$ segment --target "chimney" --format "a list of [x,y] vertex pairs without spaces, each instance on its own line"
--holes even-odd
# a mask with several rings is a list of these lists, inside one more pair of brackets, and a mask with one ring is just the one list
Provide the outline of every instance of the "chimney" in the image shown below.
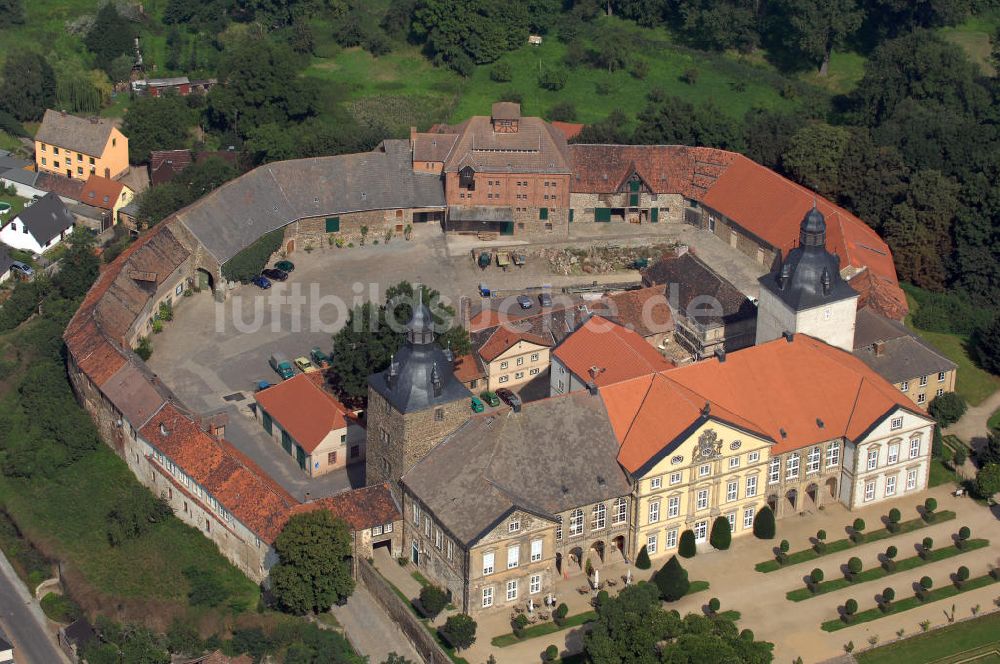
[[726,359],[726,352],[724,348],[720,346],[715,348],[714,353],[715,357],[717,358],[720,363],[724,363]]
[[606,370],[602,367],[596,366],[592,366],[587,370],[592,380],[597,380],[595,379]]
[[876,341],[873,345],[874,353],[876,357],[881,357],[884,353],[885,341]]
[[710,402],[706,401],[705,404],[701,410],[701,415],[704,417],[708,417],[711,411],[711,409]]
[[793,333],[787,330],[786,330],[782,332],[782,336],[788,343],[792,343],[794,335]]
[[825,428],[825,424],[822,419],[817,417],[816,419],[816,423],[818,427],[818,428],[822,429]]

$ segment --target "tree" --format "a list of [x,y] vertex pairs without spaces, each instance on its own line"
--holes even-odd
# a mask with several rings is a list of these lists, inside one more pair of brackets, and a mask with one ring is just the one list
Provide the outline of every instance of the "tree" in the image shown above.
[[220,157],[214,155],[207,158],[198,160],[175,177],[173,181],[182,185],[186,188],[189,200],[194,201],[204,196],[228,181],[236,177],[237,172],[231,163]]
[[140,224],[149,227],[153,226],[191,202],[190,195],[186,188],[180,182],[169,182],[149,188],[136,196],[138,208],[137,219]]
[[846,601],[844,607],[844,612],[846,620],[849,622],[852,620],[858,609],[858,605],[857,601],[851,598]]
[[112,81],[125,80],[120,77],[120,72],[116,72],[119,76],[111,75],[115,69],[114,62],[117,58],[131,53],[136,32],[132,24],[118,12],[116,3],[105,3],[98,11],[93,25],[83,41],[89,52],[94,53],[96,65],[112,76]]
[[8,55],[3,68],[3,80],[0,86],[0,107],[20,121],[32,121],[40,119],[47,108],[52,108],[56,103],[56,79],[54,71],[48,62],[42,55],[28,50],[14,49]]
[[627,43],[627,38],[615,31],[603,31],[595,44],[595,50],[589,55],[595,65],[606,70],[610,73],[627,67],[630,60],[630,55]]
[[980,365],[988,371],[994,374],[1000,374],[1000,316],[997,316],[990,325],[976,332],[973,337],[973,348]]
[[670,602],[677,601],[687,593],[690,587],[687,571],[682,567],[676,556],[672,556],[654,575],[653,582],[659,590],[662,600]]
[[560,603],[559,605],[553,613],[553,620],[557,625],[561,625],[566,618],[569,610],[568,606],[564,603]]
[[427,585],[422,587],[419,595],[420,605],[425,616],[431,619],[435,618],[447,605],[447,595],[440,587],[433,585]]
[[568,77],[566,70],[560,67],[548,67],[541,72],[538,78],[539,86],[547,90],[554,91],[558,91],[565,87]]
[[23,0],[0,0],[0,29],[6,28],[17,25],[22,25],[25,21],[25,13]]
[[187,147],[189,140],[188,131],[195,123],[195,119],[184,98],[177,95],[165,95],[161,97],[144,96],[133,100],[126,112],[122,122],[122,132],[129,137],[129,161],[134,164],[144,163],[149,160],[150,152],[154,150],[171,150]]
[[817,586],[823,581],[824,577],[823,571],[819,568],[814,568],[810,574],[810,581],[812,585]]
[[713,547],[719,550],[727,550],[731,543],[731,529],[728,517],[720,516],[714,520],[710,535],[710,542]]
[[777,19],[778,30],[784,37],[784,46],[793,54],[813,63],[819,70],[820,76],[826,76],[832,51],[857,31],[861,24],[864,13],[857,0],[780,0],[771,9],[771,15]]
[[577,114],[575,106],[572,102],[559,102],[549,109],[548,118],[551,121],[572,122],[576,120]]
[[551,662],[555,662],[559,655],[559,647],[553,644],[546,647],[544,653],[544,657],[546,661]]
[[759,539],[774,539],[776,531],[774,515],[769,506],[765,505],[756,515],[753,522],[753,535]]
[[978,452],[977,458],[982,468],[990,464],[1000,464],[1000,428],[994,428],[989,432],[987,437],[986,446]]
[[681,0],[678,4],[678,12],[683,21],[682,30],[684,37],[698,48],[716,50],[736,49],[744,53],[752,52],[759,44],[760,36],[757,30],[757,16],[750,4],[729,0],[718,1],[706,0]]
[[380,664],[416,664],[416,663],[403,656],[398,654],[395,652],[390,652],[387,656]]
[[473,64],[483,64],[495,61],[505,52],[521,47],[527,39],[529,22],[527,9],[524,3],[465,2],[458,0],[418,0],[412,14],[412,32],[416,40],[424,43],[426,49],[436,62],[447,65],[467,76]]
[[1000,491],[1000,464],[991,463],[978,470],[976,478],[976,490],[979,495],[984,497],[988,497],[992,496]]
[[98,276],[100,268],[100,260],[94,253],[94,236],[88,231],[81,227],[76,227],[71,233],[67,239],[68,248],[60,262],[60,271],[54,283],[60,295],[64,298],[72,300],[81,297],[87,292]]
[[783,154],[781,162],[784,168],[794,180],[827,197],[833,197],[839,192],[839,177],[842,161],[851,139],[851,133],[847,128],[820,123],[813,123],[802,128],[790,137],[787,151]]
[[637,116],[638,123],[631,142],[642,144],[673,144],[716,147],[727,149],[740,149],[741,135],[734,121],[711,103],[695,106],[678,97],[667,97],[658,101],[651,101]]
[[718,613],[721,607],[721,601],[717,598],[714,597],[709,600],[708,605],[709,610],[713,615]]
[[440,629],[442,636],[457,650],[466,649],[475,643],[476,637],[477,623],[468,614],[457,614],[448,617],[445,623]]
[[755,161],[775,170],[781,165],[782,156],[788,151],[792,137],[803,127],[804,121],[800,115],[777,112],[767,109],[754,108],[747,112],[743,119],[742,140],[746,155]]
[[896,532],[899,528],[899,524],[901,520],[901,515],[900,511],[896,508],[891,508],[887,516],[888,528],[886,528],[892,532]]
[[858,574],[862,571],[863,567],[862,561],[857,557],[851,557],[848,561],[847,566],[849,579],[852,579]]
[[643,570],[650,569],[651,563],[646,546],[644,544],[636,558],[635,564],[638,569]]
[[281,246],[283,232],[280,228],[264,235],[259,238],[249,246],[242,250],[222,265],[222,273],[225,278],[231,281],[240,281],[246,284],[263,269],[272,256]]
[[932,537],[924,537],[921,543],[921,549],[920,554],[926,558],[932,551],[934,543]]
[[342,520],[334,517],[329,511],[321,509],[292,516],[276,539],[274,545],[279,561],[270,571],[272,591],[280,607],[285,611],[299,615],[311,612],[327,611],[332,604],[349,596],[355,587],[351,572],[351,534],[348,525]]
[[933,580],[928,576],[923,576],[919,581],[920,592],[919,595],[921,599],[925,599],[927,593],[933,586]]
[[968,580],[970,576],[970,572],[967,566],[960,566],[957,570],[955,575],[956,581],[956,587],[957,585],[960,589],[964,583]]
[[851,539],[857,543],[864,541],[864,531],[866,527],[866,524],[864,520],[860,518],[856,518],[852,524],[851,533]]
[[681,534],[678,546],[678,555],[679,555],[685,558],[691,558],[695,556],[697,552],[695,536],[692,530],[686,529]]
[[893,588],[888,587],[883,590],[881,594],[882,604],[887,608],[895,598],[895,592]]

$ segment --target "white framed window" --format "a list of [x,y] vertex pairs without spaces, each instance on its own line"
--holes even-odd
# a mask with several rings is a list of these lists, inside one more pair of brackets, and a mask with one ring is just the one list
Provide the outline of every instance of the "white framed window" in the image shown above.
[[660,489],[662,485],[662,477],[655,477],[650,480],[650,489],[653,490]]
[[840,441],[833,441],[828,444],[826,452],[826,464],[827,468],[836,466],[839,464],[840,452]]
[[921,439],[919,437],[910,439],[909,457],[912,459],[919,457],[920,453]]
[[707,536],[707,521],[700,521],[695,523],[694,528],[694,532],[696,541],[703,541]]
[[657,535],[653,534],[647,536],[647,543],[646,545],[648,554],[655,554],[657,551]]
[[447,543],[447,556],[448,560],[453,560],[454,556],[454,543],[450,539]]
[[540,592],[541,588],[541,574],[530,575],[529,584],[529,594],[536,594]]
[[542,557],[543,547],[543,542],[541,539],[531,540],[530,558],[531,562],[536,562],[540,561]]
[[677,545],[678,530],[676,528],[672,528],[667,530],[665,534],[665,549],[675,548]]
[[924,393],[919,393],[917,396],[917,402],[918,404],[922,404],[926,402],[926,394]]
[[727,491],[726,498],[727,502],[731,502],[737,500],[738,494],[738,480],[730,480],[727,484]]
[[494,552],[485,552],[483,555],[483,575],[489,575],[494,572],[495,554]]
[[743,514],[743,528],[745,529],[752,528],[753,524],[755,508],[751,506],[744,508]]
[[482,593],[482,606],[485,608],[491,607],[493,605],[494,595],[494,587],[484,587]]
[[759,461],[760,455],[759,451],[752,451],[748,453],[747,458],[748,463],[754,463]]
[[431,534],[431,520],[425,517],[423,520],[424,528],[424,535],[429,538]]
[[529,370],[529,376],[533,376],[539,374],[540,370],[539,368],[532,368],[530,369]]
[[940,397],[938,396],[942,396],[944,393],[944,392],[943,388],[938,388],[936,391],[935,396]]
[[729,458],[729,463],[728,465],[730,469],[737,469],[740,465],[740,456],[736,455]]
[[711,464],[704,464],[700,466],[698,471],[699,477],[704,477],[708,476],[711,472]]
[[539,353],[535,353],[531,354],[530,359],[533,362],[538,361],[539,359]]
[[498,382],[501,383],[505,383],[509,381],[509,375],[503,375],[499,377]]
[[680,496],[670,496],[667,500],[668,509],[667,514],[668,518],[674,518],[678,516],[679,512]]
[[943,372],[939,372],[937,378],[938,382],[944,382],[946,378],[946,372],[942,371]]
[[520,529],[520,523],[519,519],[511,519],[508,523],[508,533],[517,533]]
[[735,511],[734,511],[727,514],[726,517],[729,523],[731,532],[735,532],[736,528],[736,517],[737,515]]
[[583,523],[584,517],[582,509],[575,509],[570,513],[569,535],[573,536],[581,534],[583,531]]
[[515,578],[514,580],[508,580],[506,583],[506,601],[513,601],[517,599],[518,591],[518,582]]
[[792,453],[787,457],[786,464],[786,479],[793,479],[798,477],[799,473],[799,465],[800,459],[798,453]]
[[746,478],[745,489],[745,497],[749,498],[757,495],[757,475],[753,475]]
[[443,537],[441,529],[435,529],[435,545],[438,550],[441,550],[443,545]]
[[182,283],[177,285],[175,289],[175,295],[179,296],[182,295],[184,289],[183,282]]
[[907,471],[906,486],[906,490],[909,491],[915,489],[917,486],[917,469],[911,469]]
[[412,519],[414,524],[419,526],[420,522],[420,508],[415,502],[412,506]]
[[500,364],[500,370],[507,369],[509,365],[509,362],[507,361],[502,361]]
[[811,473],[818,472],[820,468],[822,454],[819,446],[815,446],[809,450],[807,458],[807,474]]
[[890,430],[897,430],[902,428],[903,424],[903,417],[896,417],[891,419],[890,426]]
[[864,501],[867,502],[873,500],[875,496],[876,482],[875,480],[870,480],[866,482],[864,489]]
[[919,386],[923,387],[927,385],[928,381],[928,376],[925,375],[920,377],[919,382]]
[[780,479],[780,458],[773,458],[769,461],[768,472],[768,483],[771,484],[778,483]]
[[613,506],[612,523],[614,525],[620,524],[625,522],[627,517],[627,502],[625,498],[620,497],[615,499]]
[[507,552],[507,569],[512,569],[518,567],[519,563],[519,555],[520,549],[519,545],[513,545],[508,547]]
[[393,530],[393,524],[392,522],[388,522],[384,524],[384,533],[391,533]]
[[522,366],[524,363],[524,357],[522,356],[517,358],[516,363],[517,366]]
[[669,477],[669,485],[675,485],[681,483],[682,479],[682,472],[672,472]]
[[649,502],[648,509],[648,517],[647,522],[650,524],[659,522],[659,514],[660,504],[659,500]]
[[879,452],[878,448],[870,448],[867,453],[867,470],[873,470],[877,468],[878,462]]
[[896,492],[896,487],[897,479],[896,475],[886,476],[885,485],[885,496],[893,496]]
[[700,489],[696,494],[696,509],[700,510],[708,508],[709,489]]
[[563,536],[563,530],[561,525],[557,525],[555,535],[556,541],[561,541]]
[[899,455],[899,443],[892,443],[888,445],[887,456],[887,464],[894,464],[898,461]]
[[524,377],[524,373],[523,371],[519,371],[515,373],[515,379],[521,379]]
[[909,387],[909,382],[907,381],[902,381],[900,385],[900,390],[906,392],[904,391],[908,391]]
[[602,503],[594,505],[592,517],[592,525],[591,523],[592,530],[599,530],[606,527],[606,506]]

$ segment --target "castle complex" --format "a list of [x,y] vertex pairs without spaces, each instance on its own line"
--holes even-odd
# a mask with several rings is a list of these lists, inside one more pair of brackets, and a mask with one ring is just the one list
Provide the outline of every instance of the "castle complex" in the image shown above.
[[[377,531],[449,591],[458,607],[473,614],[544,594],[558,576],[579,574],[589,558],[595,566],[620,558],[632,560],[644,546],[652,558],[669,554],[686,528],[704,542],[711,520],[725,515],[737,536],[749,531],[755,514],[768,503],[780,518],[832,500],[851,508],[926,488],[932,422],[911,400],[851,353],[858,306],[898,321],[907,311],[887,245],[861,220],[740,155],[720,150],[677,146],[569,145],[558,129],[508,103],[494,105],[492,115],[382,143],[372,152],[274,163],[260,167],[217,189],[148,231],[103,271],[65,331],[70,376],[81,402],[96,420],[102,436],[147,487],[168,499],[178,517],[201,530],[251,578],[262,582],[275,558],[272,543],[290,515],[319,506],[337,510],[336,502],[301,504],[225,440],[224,424],[192,414],[131,350],[150,332],[161,302],[181,306],[184,289],[201,284],[226,297],[222,266],[265,234],[278,231],[289,254],[333,237],[356,238],[362,229],[402,234],[408,224],[439,223],[446,232],[556,238],[578,223],[691,224],[708,230],[763,266],[777,265],[762,281],[755,346],[675,369],[662,369],[527,404],[519,410],[472,416],[468,390],[454,377],[452,360],[436,345],[429,311],[417,305],[403,347],[386,370],[369,377],[366,493],[348,507],[360,542]],[[406,527],[385,528],[394,519],[394,500]]]

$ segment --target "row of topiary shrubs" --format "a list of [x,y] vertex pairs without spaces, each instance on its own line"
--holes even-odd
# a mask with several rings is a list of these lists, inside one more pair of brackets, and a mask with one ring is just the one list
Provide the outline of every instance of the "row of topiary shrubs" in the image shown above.
[[[730,547],[732,539],[731,525],[726,517],[720,516],[714,520],[709,537],[710,544],[717,550],[726,550]],[[682,532],[678,541],[678,555],[685,558],[693,558],[697,552],[696,539],[693,530],[687,529]],[[646,546],[643,546],[640,550],[635,563],[637,568],[643,570],[650,569],[651,563]]]
[[[925,575],[915,583],[914,596],[922,602],[927,601],[930,597],[930,593],[933,588],[933,581],[930,577]],[[875,598],[880,612],[887,613],[892,610],[896,594],[893,588],[887,587]],[[964,565],[957,568],[956,572],[951,575],[952,582],[958,589],[962,589],[964,585],[970,578],[970,570]],[[853,621],[858,609],[858,602],[852,598],[846,601],[843,607],[842,616],[843,620],[849,623]],[[997,570],[991,569],[990,574],[997,579]]]

